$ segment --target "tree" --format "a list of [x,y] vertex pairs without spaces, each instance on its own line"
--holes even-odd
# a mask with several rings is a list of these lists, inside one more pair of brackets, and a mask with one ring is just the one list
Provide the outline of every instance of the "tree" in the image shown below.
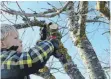
[[[85,33],[85,29],[86,21],[87,16],[84,14],[87,14],[88,10],[88,2],[86,1],[82,2],[81,1],[79,5],[80,11],[80,12],[77,16],[74,11],[73,3],[72,2],[68,8],[69,8],[69,24],[70,34],[73,41],[75,45],[75,47],[76,45],[79,51],[79,55],[80,53],[82,60],[83,58],[83,61],[87,68],[88,73],[89,71],[90,77],[92,79],[106,79],[105,73],[104,72],[100,64],[96,54],[92,46]],[[77,21],[76,18],[79,18]],[[79,24],[78,22],[79,19]]]
[[[106,22],[98,19],[102,17],[101,16],[97,16],[93,19],[87,19],[88,11],[88,2],[77,2],[78,3],[78,7],[76,8],[74,4],[76,2],[69,2],[71,1],[67,2],[61,7],[63,8],[59,8],[59,9],[49,3],[47,4],[54,8],[50,9],[46,9],[48,10],[43,12],[37,13],[36,11],[32,11],[35,13],[26,13],[18,3],[17,1],[16,3],[18,7],[19,7],[20,11],[17,11],[10,8],[3,2],[1,5],[3,5],[3,8],[1,9],[2,13],[4,12],[10,14],[18,16],[21,16],[24,22],[25,23],[16,24],[12,22],[12,24],[18,29],[31,27],[33,29],[32,25],[33,26],[35,26],[44,27],[45,25],[48,26],[48,25],[45,21],[41,20],[35,19],[39,17],[48,18],[52,18],[56,16],[58,16],[59,19],[60,17],[60,15],[64,12],[68,13],[68,25],[69,29],[68,30],[72,39],[72,40],[74,43],[75,47],[77,47],[82,60],[83,60],[85,66],[86,66],[88,73],[89,71],[90,77],[92,79],[106,79],[106,77],[100,63],[94,50],[86,34],[86,23],[95,22],[99,22],[108,23]],[[63,66],[64,69],[71,79],[84,79],[84,78],[79,70],[74,63],[71,56],[69,54],[67,50],[62,43],[60,38],[61,47],[60,45],[60,50],[58,52],[63,54],[63,58],[59,58],[59,60]],[[42,70],[44,70],[44,68],[46,68],[47,69],[43,72],[45,73],[37,74],[43,77],[49,79],[47,78],[52,77],[52,74],[50,73],[50,69],[49,69],[46,67],[45,66]],[[2,14],[10,23],[11,21],[8,19]],[[33,19],[29,17],[34,17],[34,19],[32,20],[29,19]],[[109,20],[109,15],[107,16],[106,14],[106,16]],[[67,62],[63,63],[63,59]],[[47,77],[45,77],[49,75],[51,76]],[[30,9],[31,11],[33,10],[31,9]],[[62,28],[67,28],[65,27],[64,27]],[[65,35],[68,33],[64,34]],[[93,9],[92,11],[94,11]],[[107,13],[109,13],[108,11]],[[77,8],[77,11],[76,10]],[[60,35],[61,37],[61,34]]]

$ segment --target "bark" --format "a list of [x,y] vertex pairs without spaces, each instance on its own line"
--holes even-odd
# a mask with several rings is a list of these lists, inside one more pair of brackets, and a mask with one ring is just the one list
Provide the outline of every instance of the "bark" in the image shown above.
[[110,11],[108,7],[110,7],[108,5],[108,1],[97,1],[96,9],[98,10],[106,17],[110,20]]
[[73,61],[71,57],[70,55],[69,57],[69,55],[66,48],[63,46],[62,42],[59,43],[61,43],[58,51],[59,54],[62,54],[62,57],[58,58],[63,66],[64,68],[64,69],[71,79],[85,79],[83,75],[81,73],[77,67],[77,66]]
[[50,73],[50,69],[46,66],[43,67],[45,68],[39,69],[39,72],[35,74],[35,75],[43,77],[45,79],[56,79],[55,76],[54,76]]
[[69,11],[68,12],[69,20],[68,24],[70,32],[70,35],[74,44],[77,48],[82,59],[85,66],[86,66],[87,70],[88,74],[89,72],[90,78],[91,79],[106,79],[106,76],[97,57],[97,56],[92,46],[85,33],[85,29],[86,21],[87,16],[83,14],[86,14],[88,10],[88,2],[86,1],[81,1],[79,5],[80,11],[79,16],[77,15],[78,16],[74,16],[76,15],[74,11],[74,3],[72,2],[70,2],[70,5],[68,7]]
[[[15,24],[13,26],[16,27],[17,29],[27,28],[29,27],[32,26],[33,28],[34,26],[43,27],[48,24],[45,23],[45,21],[32,20],[32,21],[29,21],[29,25],[27,23]],[[29,25],[31,25],[29,26]]]

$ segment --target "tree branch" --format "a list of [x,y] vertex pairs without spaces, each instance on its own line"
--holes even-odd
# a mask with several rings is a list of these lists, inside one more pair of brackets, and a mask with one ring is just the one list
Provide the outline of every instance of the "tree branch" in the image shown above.
[[[47,26],[47,22],[46,24],[45,21],[31,20],[33,21],[30,21],[29,25],[31,26],[35,26],[42,27]],[[16,24],[12,25],[14,26],[18,29],[27,28],[29,27],[28,24],[24,23],[19,23],[21,24]],[[85,21],[89,23],[92,22],[102,22],[108,24],[109,24],[109,23],[102,21],[96,20],[98,21],[94,20],[87,20]]]
[[[59,14],[64,11],[67,7],[69,3],[70,2],[66,2],[66,3],[63,8],[57,9],[58,10],[50,9],[48,11],[37,13],[27,13],[23,12],[25,13],[22,12],[10,9],[5,9],[7,10],[1,9],[1,10],[10,14],[15,15],[24,15],[24,14],[28,17],[45,17],[50,18],[55,16]],[[50,12],[55,12],[55,13],[47,15],[48,13],[52,13]]]
[[[31,20],[33,21],[30,21],[29,25],[30,23],[30,26],[34,26],[43,27],[48,24],[45,23],[45,21]],[[27,28],[29,27],[28,24],[24,23],[20,23],[22,24],[16,24],[12,25],[14,26],[18,29]]]
[[87,20],[85,21],[89,23],[92,22],[101,22],[103,23],[110,24],[104,21],[98,20]]

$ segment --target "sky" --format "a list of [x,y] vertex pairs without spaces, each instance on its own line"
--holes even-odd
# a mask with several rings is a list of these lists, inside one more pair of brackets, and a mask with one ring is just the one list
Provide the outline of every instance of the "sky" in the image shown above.
[[[106,51],[109,50],[109,35],[108,33],[102,34],[107,31],[108,31],[109,27],[109,25],[104,23],[87,23],[86,26],[86,32],[89,39],[100,61],[102,61],[102,63],[101,63],[103,67],[109,65],[103,63],[109,63],[109,57],[110,57],[108,52]],[[29,48],[34,46],[36,41],[40,38],[39,33],[39,27],[33,27],[34,30],[31,29],[33,28],[20,29],[19,31],[18,29],[20,38],[21,40],[22,38],[24,50],[22,51],[27,51]],[[66,36],[62,38],[62,42],[64,42],[64,45],[68,50],[69,55],[71,56],[74,62],[74,63],[78,65],[78,67],[82,73],[87,78],[85,79],[89,79],[88,77],[82,61],[78,53],[78,51],[74,45],[73,44],[71,39],[70,38],[69,34],[66,35]],[[33,11],[40,12],[42,12],[46,10],[46,9],[53,8],[49,5],[48,5],[46,1],[40,1],[42,2],[34,1],[28,1],[30,2],[24,1],[20,1],[22,2],[18,2],[21,7],[24,11],[29,13],[33,13]],[[57,16],[53,18],[36,18],[39,20],[45,20],[48,24],[51,21],[57,22],[60,26],[65,26],[68,20],[67,19],[67,15],[61,14],[59,20],[58,17],[60,16]],[[52,70],[51,71],[56,78],[57,79],[70,79],[67,74],[63,74],[59,72],[57,74],[56,72],[58,71]],[[13,22],[18,24],[19,23],[23,23],[22,18],[18,16],[18,20],[15,22],[16,17],[11,15],[5,14],[5,16]],[[53,57],[52,56],[48,62],[47,66],[51,65],[49,63],[51,62],[55,62],[52,67],[55,67],[60,68],[61,66],[60,62],[58,62],[58,60],[54,58],[54,60],[52,61]],[[17,10],[21,11],[20,10],[15,2],[11,2],[6,5],[12,9]],[[89,12],[88,15],[88,19],[94,18],[95,16],[100,14],[101,13],[94,11],[96,12]],[[53,2],[48,2],[50,3],[58,8],[62,7],[61,6],[61,4],[57,1],[51,1]],[[2,22],[0,23],[4,23],[13,24],[8,21],[2,15],[1,18]],[[95,9],[96,5],[95,7],[96,2],[89,2],[89,8],[93,8]],[[34,79],[43,79],[39,77],[35,77],[34,75],[31,75],[31,78]],[[67,28],[64,32],[64,34],[68,32]],[[108,22],[106,18],[105,17],[105,22]],[[65,2],[62,2],[62,6],[64,3]],[[62,68],[61,71],[63,70]],[[28,9],[29,8],[31,9]],[[3,21],[4,20],[6,21]]]

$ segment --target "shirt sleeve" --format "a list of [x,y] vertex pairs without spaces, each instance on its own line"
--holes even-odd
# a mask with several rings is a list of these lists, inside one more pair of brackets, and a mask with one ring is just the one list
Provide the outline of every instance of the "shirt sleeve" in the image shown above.
[[32,48],[27,52],[24,52],[20,54],[15,55],[17,54],[11,56],[10,58],[9,56],[9,58],[5,64],[6,65],[8,69],[13,68],[16,66],[20,69],[24,71],[22,72],[25,72],[25,74],[30,74],[34,73],[44,66],[49,58],[52,54],[53,50],[54,52],[54,47],[52,43],[49,41],[46,40],[38,43]]
[[40,42],[36,44],[36,46],[30,49],[28,53],[26,53],[22,54],[19,61],[20,67],[21,69],[25,70],[26,75],[27,74],[30,74],[35,72],[39,70],[38,69],[42,68],[46,63],[49,58],[52,54],[53,50],[54,52],[54,47],[52,43],[49,41],[45,40],[45,41]]

